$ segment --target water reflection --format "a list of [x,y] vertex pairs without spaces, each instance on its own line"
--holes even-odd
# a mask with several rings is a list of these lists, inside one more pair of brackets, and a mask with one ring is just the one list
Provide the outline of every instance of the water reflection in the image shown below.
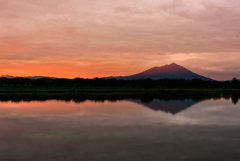
[[166,101],[166,100],[155,99],[148,103],[144,103],[140,101],[142,100],[129,100],[136,103],[142,104],[146,107],[152,110],[166,112],[166,113],[170,113],[174,115],[189,108],[195,104],[196,104],[202,101],[199,101],[190,99],[182,100],[170,100]]
[[74,93],[76,94],[70,93],[20,93],[22,94],[16,93],[9,93],[7,94],[0,94],[0,102],[6,102],[10,101],[16,103],[25,102],[38,101],[42,102],[50,100],[54,100],[61,101],[79,103],[83,103],[87,101],[102,102],[102,103],[107,101],[110,102],[115,102],[119,101],[124,100],[130,101],[139,104],[141,104],[150,109],[156,111],[162,111],[168,113],[170,113],[174,115],[189,108],[194,105],[205,100],[218,100],[223,99],[227,100],[231,99],[232,103],[236,105],[239,101],[240,95],[239,93],[180,93],[182,94],[176,93],[167,93],[163,94],[157,93],[159,94],[149,93],[138,94],[126,93]]
[[239,98],[239,94],[235,93],[191,93],[145,94],[120,94],[108,93],[62,94],[47,93],[29,94],[13,94],[0,94],[0,152],[0,160],[30,161],[34,160],[39,161],[71,161],[79,160],[84,161],[120,161],[124,160],[129,161],[136,161],[155,160],[162,161],[169,160],[173,161],[200,160],[208,161],[231,160],[240,160],[239,149],[240,141],[239,137],[240,129],[240,107],[238,103]]
[[231,95],[232,101],[234,104],[237,104],[239,100],[239,94],[234,93],[234,94]]

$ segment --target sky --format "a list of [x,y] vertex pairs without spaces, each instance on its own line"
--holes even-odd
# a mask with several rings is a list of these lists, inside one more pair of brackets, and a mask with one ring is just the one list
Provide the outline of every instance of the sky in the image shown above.
[[27,76],[33,76],[37,75],[58,77],[65,78],[73,78],[77,77],[88,78],[111,76],[121,76],[135,74],[156,66],[162,66],[174,62],[189,69],[198,74],[218,80],[228,80],[234,77],[240,78],[240,67],[239,63],[240,57],[240,0],[234,0],[116,0],[0,0],[0,75]]

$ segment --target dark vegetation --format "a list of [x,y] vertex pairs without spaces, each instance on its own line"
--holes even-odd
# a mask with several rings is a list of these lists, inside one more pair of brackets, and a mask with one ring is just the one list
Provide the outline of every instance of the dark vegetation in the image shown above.
[[220,99],[227,99],[227,100],[231,99],[234,104],[237,104],[240,98],[240,93],[236,92],[225,93],[213,92],[200,92],[194,93],[188,92],[184,92],[180,94],[177,92],[172,92],[168,93],[0,93],[0,101],[3,102],[10,101],[15,102],[19,102],[42,101],[53,100],[64,101],[68,102],[72,101],[76,103],[82,103],[88,100],[96,102],[106,102],[104,101],[115,102],[120,100],[131,99],[138,99],[143,103],[149,103],[156,99],[167,101],[176,100],[180,100],[185,101],[183,100],[190,99],[196,101],[201,101],[211,99],[217,100]]
[[78,88],[76,89],[86,88],[91,89],[98,88],[107,89],[109,88],[114,89],[118,88],[133,89],[147,89],[145,90],[154,89],[171,89],[175,88],[182,89],[190,88],[199,89],[240,89],[240,82],[235,78],[232,79],[232,81],[227,81],[223,82],[219,81],[204,81],[200,79],[187,80],[181,79],[166,79],[154,80],[150,79],[128,80],[106,79],[101,78],[87,79],[80,78],[70,79],[65,79],[61,78],[53,79],[48,78],[36,79],[22,78],[21,77],[17,78],[10,79],[4,78],[0,78],[0,88],[10,89],[10,87],[14,88],[18,87],[19,88],[23,87],[26,88],[39,88],[37,89],[46,88],[60,88],[64,87],[69,89],[73,89]]

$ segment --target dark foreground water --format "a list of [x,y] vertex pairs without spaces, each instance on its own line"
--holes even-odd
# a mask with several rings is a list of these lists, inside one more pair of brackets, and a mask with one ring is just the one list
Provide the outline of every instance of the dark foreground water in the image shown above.
[[155,95],[145,94],[141,95],[123,94],[87,94],[83,95],[69,94],[64,95],[58,94],[1,94],[0,101],[0,161],[240,161],[240,105],[238,104],[239,94],[175,94]]

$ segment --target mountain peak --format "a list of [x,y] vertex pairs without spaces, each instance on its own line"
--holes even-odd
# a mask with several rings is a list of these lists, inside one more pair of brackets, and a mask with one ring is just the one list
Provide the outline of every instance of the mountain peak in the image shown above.
[[172,63],[168,66],[179,66],[179,65],[173,62],[174,63]]

